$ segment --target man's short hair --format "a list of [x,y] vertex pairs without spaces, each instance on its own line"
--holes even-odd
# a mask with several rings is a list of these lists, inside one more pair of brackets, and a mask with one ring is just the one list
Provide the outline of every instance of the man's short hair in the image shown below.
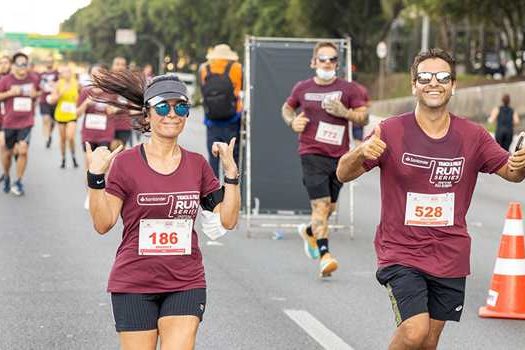
[[504,106],[509,106],[510,104],[510,95],[508,94],[504,94],[502,98],[502,102]]
[[338,51],[338,46],[332,42],[329,42],[326,41],[322,42],[318,42],[315,46],[313,50],[313,57],[315,58],[317,55],[318,50],[324,47],[329,47],[333,48],[337,53]]
[[450,54],[443,50],[438,48],[432,48],[427,51],[421,52],[415,56],[411,69],[411,75],[412,81],[415,81],[417,77],[417,73],[418,65],[422,62],[428,59],[441,59],[445,61],[449,64],[451,73],[451,77],[452,81],[456,81],[456,63],[454,58]]
[[12,62],[15,62],[18,57],[24,57],[28,62],[29,60],[29,56],[22,52],[18,52],[14,54],[12,58]]

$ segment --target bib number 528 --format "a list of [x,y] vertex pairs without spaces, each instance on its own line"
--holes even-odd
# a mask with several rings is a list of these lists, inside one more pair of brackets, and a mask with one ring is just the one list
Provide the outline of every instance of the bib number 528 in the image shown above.
[[415,216],[417,217],[432,218],[438,218],[442,217],[443,213],[443,208],[440,206],[433,207],[431,206],[416,206],[415,209]]

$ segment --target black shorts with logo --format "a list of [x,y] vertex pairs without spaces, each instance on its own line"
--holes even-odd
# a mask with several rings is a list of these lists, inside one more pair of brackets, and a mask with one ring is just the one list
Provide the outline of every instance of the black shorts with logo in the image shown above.
[[206,305],[206,288],[199,288],[183,291],[149,294],[127,293],[112,293],[111,296],[116,332],[153,330],[158,328],[158,319],[165,316],[195,316],[202,320]]
[[54,116],[56,107],[56,105],[51,105],[46,102],[41,102],[40,105],[40,113],[42,116],[47,115],[51,116],[52,120],[54,120]]
[[21,141],[25,141],[28,145],[30,141],[31,131],[32,127],[26,127],[28,128],[16,129],[3,129],[4,133],[5,143],[6,147],[8,150],[12,150],[14,148],[15,144]]
[[330,197],[332,203],[336,203],[343,184],[339,182],[336,176],[336,173],[338,158],[334,158],[325,156],[310,154],[301,156],[302,169],[303,173],[303,183],[307,190],[310,201],[311,200],[317,199],[325,197]]
[[415,315],[428,312],[431,319],[446,321],[459,321],[462,313],[464,303],[466,278],[438,278],[425,273],[415,268],[398,265],[392,265],[378,269],[376,276],[377,280],[387,288],[395,316],[397,326],[407,319]]

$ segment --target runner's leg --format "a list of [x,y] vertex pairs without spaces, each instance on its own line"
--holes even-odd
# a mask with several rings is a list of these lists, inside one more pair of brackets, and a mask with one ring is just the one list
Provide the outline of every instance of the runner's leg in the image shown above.
[[184,350],[193,350],[195,346],[195,342],[200,321],[197,316],[189,315],[183,316],[169,316],[161,317],[158,322],[161,350],[179,349]]

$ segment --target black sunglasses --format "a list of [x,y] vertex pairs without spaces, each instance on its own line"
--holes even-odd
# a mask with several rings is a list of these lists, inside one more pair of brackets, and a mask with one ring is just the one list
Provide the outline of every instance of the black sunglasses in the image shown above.
[[451,73],[449,72],[434,72],[436,73],[428,72],[420,72],[416,74],[416,79],[418,83],[424,85],[428,84],[433,80],[431,79],[435,76],[438,83],[443,84],[447,84],[451,81],[452,77]]
[[321,55],[316,58],[320,61],[318,62],[324,63],[328,62],[332,63],[336,63],[338,61],[338,57],[336,56],[329,56]]

